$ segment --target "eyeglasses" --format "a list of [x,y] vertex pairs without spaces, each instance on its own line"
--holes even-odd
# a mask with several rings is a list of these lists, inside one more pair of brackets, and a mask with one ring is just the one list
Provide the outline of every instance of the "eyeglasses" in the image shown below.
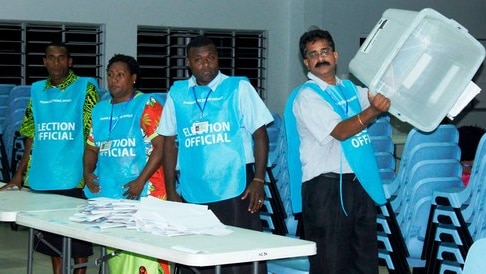
[[325,48],[319,51],[313,51],[307,54],[307,57],[310,59],[318,59],[320,57],[324,57],[328,56],[333,52],[332,48]]

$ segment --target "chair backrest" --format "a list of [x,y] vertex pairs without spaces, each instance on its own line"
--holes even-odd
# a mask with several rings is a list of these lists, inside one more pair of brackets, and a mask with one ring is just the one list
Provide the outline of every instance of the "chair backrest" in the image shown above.
[[10,96],[12,99],[18,97],[30,97],[31,91],[31,86],[29,85],[18,85],[13,88],[12,88],[10,92]]
[[387,115],[383,115],[376,119],[373,123],[369,125],[368,129],[368,134],[371,136],[390,136],[391,138],[392,132],[392,127],[390,121],[390,117]]
[[481,196],[477,193],[483,194],[486,189],[486,185],[485,181],[486,175],[486,134],[484,134],[481,139],[478,145],[475,156],[471,172],[469,183],[466,189],[471,197],[469,204],[474,209],[478,207],[478,203],[482,202]]
[[439,143],[425,143],[419,144],[413,148],[411,152],[410,151],[410,156],[407,164],[412,165],[422,160],[433,159],[451,159],[460,160],[460,149],[457,143],[449,142],[443,142]]
[[[405,180],[404,176],[406,176],[410,173],[407,172],[410,159],[421,147],[428,146],[424,143],[453,143],[458,144],[459,134],[457,128],[453,125],[440,125],[437,129],[431,132],[422,132],[414,128],[409,133],[405,142],[398,168],[396,179],[398,182],[402,182]],[[434,159],[434,157],[426,157],[429,159]],[[429,155],[423,153],[427,156],[433,156],[433,154]],[[419,155],[413,156],[418,158]],[[413,166],[414,163],[410,164]]]
[[[474,160],[474,163],[481,163],[481,162],[486,156],[486,132],[481,138],[477,148]],[[474,169],[475,165],[473,163],[472,171],[474,171]]]
[[471,175],[471,179],[476,181],[470,183],[467,188],[474,186],[471,190],[472,196],[471,200],[468,206],[470,208],[474,211],[472,215],[471,221],[471,225],[469,226],[471,234],[474,239],[479,238],[486,236],[486,214],[484,213],[486,209],[486,184],[485,180],[486,176],[486,157],[481,158],[474,162],[475,168],[473,166],[473,172]]
[[466,259],[463,270],[462,274],[481,274],[485,273],[486,267],[486,261],[484,257],[486,253],[486,238],[482,238],[475,241],[470,248],[467,254]]
[[98,91],[99,99],[100,101],[105,100],[111,98],[111,95],[108,90],[104,89],[99,89]]
[[405,203],[400,213],[400,225],[403,235],[407,240],[411,237],[419,237],[424,238],[426,233],[433,196],[433,192],[440,189],[453,188],[460,186],[462,183],[461,177],[449,176],[444,177],[429,177],[421,179],[413,183],[413,187],[409,195],[410,199]]
[[280,136],[280,131],[284,129],[280,128],[282,127],[281,118],[278,113],[272,113],[272,114],[274,121],[266,127],[269,140],[269,154],[268,161],[270,166],[274,165],[276,160],[278,156],[279,150],[277,149]]
[[458,143],[459,137],[459,133],[457,129],[454,125],[439,125],[435,131],[429,132],[424,132],[420,131],[415,128],[412,129],[407,136],[402,154],[402,159],[407,156],[414,147],[419,144],[429,142],[427,143],[436,142],[451,142]]
[[393,154],[389,152],[378,152],[376,153],[375,154],[375,158],[376,158],[379,170],[384,169],[390,169],[395,170],[395,162],[396,162],[395,158]]
[[0,95],[9,95],[11,91],[16,85],[14,84],[0,84]]
[[1,94],[0,92],[0,106],[8,106],[9,96],[8,94]]
[[397,196],[397,201],[394,209],[400,212],[407,209],[403,208],[410,196],[415,183],[422,179],[433,177],[454,177],[461,178],[462,167],[457,159],[428,159],[426,160],[422,160],[415,163],[406,171],[406,175],[400,178],[400,189]]
[[375,152],[375,153],[384,152],[394,153],[394,144],[392,138],[389,136],[385,136],[379,135],[381,136],[370,136],[370,139],[372,143],[373,148]]

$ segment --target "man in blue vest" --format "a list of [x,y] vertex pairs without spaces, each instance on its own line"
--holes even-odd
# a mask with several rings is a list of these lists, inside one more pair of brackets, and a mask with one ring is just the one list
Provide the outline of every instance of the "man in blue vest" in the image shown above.
[[[262,230],[258,212],[261,208],[264,196],[264,182],[268,153],[268,138],[265,126],[274,119],[249,81],[243,77],[229,77],[219,72],[218,52],[214,42],[206,37],[201,36],[192,40],[187,46],[187,64],[193,75],[187,80],[175,82],[168,94],[158,131],[160,135],[165,136],[163,162],[168,200],[208,205],[222,223],[255,230]],[[251,264],[244,264],[239,267],[231,266],[223,266],[223,273],[251,273]],[[179,169],[180,194],[176,192],[176,164]],[[266,264],[260,264],[260,273],[266,273]],[[198,269],[204,273],[214,273],[213,269]]]
[[[25,138],[25,149],[17,170],[11,181],[0,190],[11,188],[15,186],[21,189],[23,183],[33,190],[70,196],[80,198],[84,197],[82,188],[84,184],[82,178],[84,145],[91,127],[91,110],[98,100],[98,89],[96,80],[91,78],[79,77],[71,70],[72,60],[68,47],[64,43],[54,42],[46,47],[43,63],[49,73],[49,78],[33,83],[31,89],[31,99],[27,107],[24,119],[21,125],[20,132]],[[92,255],[92,247],[90,243],[77,240],[72,240],[72,255],[76,264],[86,262],[88,256]],[[36,250],[50,256],[55,274],[62,272],[62,260],[60,255],[40,241],[36,246]],[[46,233],[43,238],[59,250],[62,250],[62,236]],[[76,274],[86,273],[86,267],[75,269]]]
[[310,273],[378,273],[376,210],[375,203],[380,204],[386,203],[384,193],[372,147],[366,128],[379,114],[388,110],[390,105],[389,99],[380,94],[372,95],[367,89],[359,88],[349,81],[336,78],[336,66],[338,58],[333,39],[329,32],[315,28],[303,34],[300,39],[300,50],[309,80],[294,90],[286,104],[285,117],[289,156],[294,154],[294,159],[289,159],[289,166],[291,181],[291,193],[294,213],[302,211],[304,238],[317,242],[317,255],[310,256]]

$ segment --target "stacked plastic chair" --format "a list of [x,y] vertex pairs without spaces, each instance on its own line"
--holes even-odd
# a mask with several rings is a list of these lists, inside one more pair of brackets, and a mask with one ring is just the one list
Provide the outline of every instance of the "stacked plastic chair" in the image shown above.
[[[270,153],[269,157],[273,162],[273,169],[277,184],[278,192],[281,198],[283,209],[286,215],[286,217],[284,221],[287,229],[287,234],[284,236],[293,237],[301,237],[301,218],[300,214],[293,214],[291,205],[287,156],[287,148],[286,135],[284,125],[284,121],[280,121],[279,139],[275,147],[270,143]],[[274,274],[309,274],[309,263],[307,257],[300,257],[296,258],[291,258],[267,261],[268,272]],[[271,150],[274,148],[276,153],[273,156]],[[270,136],[272,133],[268,132]]]
[[[277,181],[274,175],[278,173],[276,166],[275,160],[280,152],[277,150],[277,146],[280,140],[281,123],[281,119],[279,115],[275,113],[272,113],[274,120],[267,128],[267,131],[269,139],[269,159],[266,172],[265,184],[264,188],[265,192],[265,198],[263,202],[263,205],[260,211],[260,217],[264,230],[279,235],[286,235],[288,231],[285,222],[286,215],[277,185]],[[273,173],[275,169],[276,173]]]
[[14,84],[0,84],[0,143],[0,177],[1,175],[0,181],[10,181],[10,170],[9,159],[7,153],[7,149],[3,141],[3,135],[5,131],[5,121],[7,117],[8,113],[8,103],[10,92],[15,86]]
[[9,95],[11,90],[17,85],[13,84],[0,84],[0,95]]
[[[410,155],[406,157],[408,162],[404,167],[405,169],[402,173],[400,178],[401,190],[396,195],[396,197],[392,203],[395,212],[400,212],[399,216],[408,209],[407,206],[410,205],[409,200],[413,193],[413,189],[416,188],[417,178],[410,178],[414,173],[417,168],[415,165],[428,160],[439,160],[443,159],[448,160],[453,160],[452,163],[458,168],[460,168],[459,160],[460,158],[460,149],[457,143],[453,142],[427,142],[418,144],[410,151]],[[433,173],[428,174],[424,174],[425,176],[432,177]],[[438,166],[436,171],[441,171],[442,167]],[[438,172],[437,175],[441,175]]]
[[[394,213],[391,209],[391,205],[388,201],[386,204],[378,208],[377,221],[377,237],[379,250],[378,255],[381,265],[385,265],[390,273],[405,273],[409,272],[409,267],[406,258],[408,254]],[[382,115],[373,123],[368,128],[368,132],[373,145],[381,178],[383,183],[386,196],[388,200],[393,193],[387,186],[390,186],[394,181],[396,177],[396,163],[394,151],[394,145],[392,139],[392,127],[390,123],[390,117],[387,115]]]
[[7,109],[8,107],[9,94],[1,94],[0,92],[0,133],[3,133],[4,130],[3,126],[5,122],[8,111]]
[[4,125],[5,130],[3,136],[3,140],[6,147],[6,151],[10,164],[10,173],[17,165],[17,161],[23,152],[23,138],[18,132],[24,116],[26,107],[30,99],[30,86],[26,85],[16,86],[11,90],[8,105],[8,113]]
[[456,187],[462,184],[461,178],[462,168],[458,159],[438,159],[436,160],[424,160],[414,165],[409,181],[410,187],[407,188],[407,200],[400,212],[398,218],[398,222],[406,243],[410,256],[410,260],[414,259],[420,261],[425,239],[434,190],[445,188]]
[[429,217],[429,225],[427,229],[427,236],[424,249],[422,253],[422,258],[426,259],[427,263],[426,267],[427,273],[442,273],[447,270],[452,273],[462,273],[462,267],[465,263],[466,255],[469,249],[473,244],[475,240],[482,238],[486,236],[486,219],[485,215],[486,187],[485,181],[486,177],[486,133],[482,137],[477,149],[469,183],[467,187],[456,187],[434,192],[433,201],[433,205]]
[[[407,173],[407,169],[408,161],[413,149],[418,145],[424,143],[433,143],[431,142],[441,143],[450,142],[458,144],[459,135],[456,127],[452,125],[440,125],[437,129],[429,133],[421,132],[416,129],[412,129],[408,134],[404,146],[395,180],[388,185],[385,185],[385,191],[389,188],[390,200],[394,206],[396,204],[401,202],[395,201],[401,190],[402,183]],[[394,207],[393,209],[397,214],[399,208]]]
[[[396,199],[394,209],[398,214],[399,224],[407,246],[410,255],[407,259],[409,263],[412,267],[425,267],[427,262],[421,255],[425,245],[429,220],[430,209],[432,204],[434,191],[460,186],[462,184],[461,177],[460,152],[458,148],[458,132],[456,127],[452,125],[440,125],[435,131],[428,133],[418,131],[414,129],[411,131],[408,145],[414,144],[405,148],[406,152],[404,163],[404,172],[400,177],[402,185]],[[427,165],[431,166],[421,171],[422,175],[416,173],[419,169],[423,169]]]
[[[437,189],[460,184],[460,165],[459,161],[460,151],[457,143],[458,139],[458,131],[453,125],[441,125],[434,132],[426,133],[414,129],[408,134],[403,151],[398,171],[395,178],[392,182],[385,183],[384,187],[389,196],[389,203],[381,207],[378,217],[379,230],[378,237],[383,247],[380,251],[379,257],[386,261],[390,272],[403,273],[409,273],[409,266],[416,267],[423,267],[426,263],[420,257],[427,225],[428,215],[432,198],[433,191]],[[394,262],[392,269],[389,262]]]
[[11,174],[17,165],[17,161],[23,152],[23,139],[18,132],[25,113],[25,109],[30,99],[30,86],[26,85],[21,85],[19,86],[15,86],[10,92],[7,109],[7,115],[3,125],[4,125],[4,131],[2,136],[2,140],[5,145],[7,158],[9,163],[9,173]]

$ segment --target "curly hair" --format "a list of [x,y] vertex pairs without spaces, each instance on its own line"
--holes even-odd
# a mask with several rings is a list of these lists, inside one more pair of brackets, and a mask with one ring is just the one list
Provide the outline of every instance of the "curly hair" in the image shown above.
[[131,75],[137,74],[137,82],[135,83],[135,87],[138,88],[139,86],[140,81],[141,77],[141,71],[138,63],[134,57],[126,55],[120,54],[116,54],[109,60],[107,68],[108,71],[112,65],[117,62],[121,62],[126,64],[129,70]]

